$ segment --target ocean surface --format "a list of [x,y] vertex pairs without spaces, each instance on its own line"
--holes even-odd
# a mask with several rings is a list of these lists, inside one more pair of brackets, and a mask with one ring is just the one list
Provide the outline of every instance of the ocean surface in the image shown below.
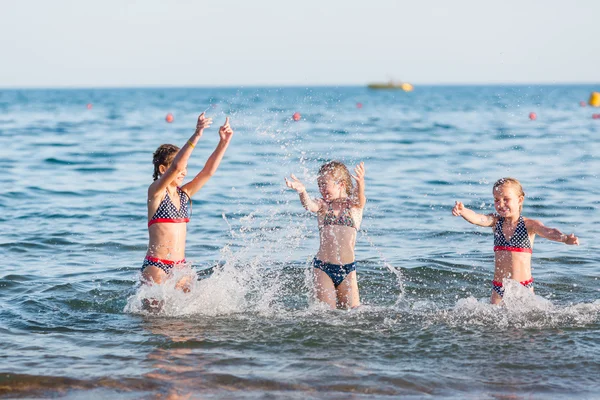
[[[600,84],[569,86],[418,86],[410,93],[353,87],[94,89],[61,90],[0,90],[0,387],[1,398],[305,399],[471,398],[476,399],[600,398],[600,120],[591,117],[600,110],[580,106]],[[167,302],[162,312],[154,316],[141,310],[140,300],[148,290],[137,283],[147,244],[146,188],[152,181],[152,152],[162,143],[184,144],[194,130],[196,118],[204,109],[215,121],[196,148],[188,164],[188,178],[198,172],[218,142],[218,127],[229,115],[235,135],[218,172],[195,197],[185,254],[197,279],[188,295],[173,289],[172,282],[153,291]],[[350,166],[365,161],[367,205],[356,248],[361,305],[360,309],[330,311],[313,301],[310,262],[318,247],[317,219],[303,210],[295,192],[284,187],[284,177],[294,172],[317,197],[316,172],[323,161],[338,159]],[[529,294],[518,285],[508,285],[504,306],[489,305],[493,272],[493,236],[490,228],[480,228],[450,214],[456,199],[483,213],[493,212],[492,183],[505,175],[520,179],[526,193],[523,215],[580,237],[581,246],[568,246],[537,237],[532,261],[536,295]],[[173,113],[174,122],[165,122],[166,113]]]

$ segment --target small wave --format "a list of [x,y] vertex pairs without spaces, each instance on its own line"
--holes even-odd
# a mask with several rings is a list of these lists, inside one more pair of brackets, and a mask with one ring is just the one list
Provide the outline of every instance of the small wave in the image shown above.
[[515,281],[506,280],[505,293],[501,305],[492,305],[487,298],[480,300],[470,297],[458,300],[455,306],[448,310],[441,311],[437,314],[441,321],[453,327],[485,326],[496,329],[519,328],[533,328],[540,329],[564,327],[581,327],[600,323],[600,299],[590,303],[571,304],[562,306],[555,304],[540,296],[535,295]]
[[86,173],[110,172],[112,172],[116,171],[116,168],[108,167],[86,167],[82,168],[78,168],[74,169],[74,171]]
[[[71,160],[66,160],[53,157],[49,157],[44,160],[45,163],[56,165],[71,165],[76,164],[78,163]],[[79,164],[84,164],[83,162],[79,162]]]
[[90,395],[89,390],[96,389],[104,389],[99,393],[95,393],[101,398],[112,398],[119,397],[119,393],[132,390],[149,392],[153,391],[160,390],[160,384],[150,379],[142,378],[143,379],[134,378],[116,379],[105,377],[87,380],[77,379],[64,376],[32,375],[26,374],[4,373],[0,373],[0,396],[21,397],[47,397],[64,396],[66,392],[76,392],[82,390],[86,391],[85,398]]
[[449,130],[458,129],[454,125],[438,123],[434,123],[433,126],[433,127],[437,128],[441,128],[445,130]]

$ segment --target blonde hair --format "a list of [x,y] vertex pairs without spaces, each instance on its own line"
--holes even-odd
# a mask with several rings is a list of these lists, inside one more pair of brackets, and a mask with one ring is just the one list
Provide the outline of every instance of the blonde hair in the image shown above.
[[[516,190],[519,196],[521,196],[525,197],[525,193],[520,182],[517,179],[509,177],[505,177],[498,180],[494,183],[493,188],[493,192],[495,192],[500,187],[504,185],[512,185]],[[520,207],[520,213],[522,210],[522,203]]]
[[343,182],[346,190],[347,195],[350,196],[352,192],[353,188],[353,184],[350,173],[347,167],[342,162],[338,161],[331,161],[322,165],[319,170],[319,176],[331,175],[335,180]]

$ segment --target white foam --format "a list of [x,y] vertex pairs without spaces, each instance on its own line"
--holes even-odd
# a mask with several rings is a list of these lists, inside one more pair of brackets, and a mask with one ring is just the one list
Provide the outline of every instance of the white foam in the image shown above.
[[564,305],[555,304],[551,301],[533,293],[514,280],[504,280],[504,286],[505,290],[503,300],[499,305],[492,305],[488,297],[478,300],[473,297],[458,300],[452,309],[440,313],[446,322],[454,326],[483,325],[496,327],[549,328],[569,326],[580,326],[595,323],[600,319],[600,299],[590,303],[583,303]]

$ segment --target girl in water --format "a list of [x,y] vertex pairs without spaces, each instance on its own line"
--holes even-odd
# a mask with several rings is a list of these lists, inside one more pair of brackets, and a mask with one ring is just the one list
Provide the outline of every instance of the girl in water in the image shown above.
[[[202,113],[198,118],[196,129],[194,133],[181,149],[174,145],[164,144],[158,147],[153,156],[154,172],[153,176],[154,182],[148,187],[148,219],[149,241],[148,249],[142,267],[142,281],[147,284],[162,284],[172,273],[173,268],[183,267],[185,263],[186,224],[189,220],[190,214],[191,197],[203,187],[216,171],[225,153],[233,134],[227,117],[225,123],[219,130],[220,141],[203,168],[190,182],[182,184],[187,172],[187,162],[205,129],[211,126],[212,119],[207,117]],[[189,281],[184,279],[177,283],[177,287],[185,291],[189,291]]]
[[[355,175],[351,175],[343,163],[336,161],[331,161],[321,166],[318,176],[318,185],[322,198],[311,199],[302,183],[293,174],[290,179],[285,178],[287,187],[296,190],[305,209],[317,214],[320,237],[320,247],[313,261],[314,279],[317,299],[327,304],[333,309],[337,307],[348,308],[358,307],[360,303],[357,281],[354,250],[357,232],[360,226],[364,207],[366,203],[364,178],[365,170],[363,161],[354,168]],[[356,182],[356,189],[353,188],[351,176]]]
[[467,221],[473,224],[485,227],[492,227],[494,235],[495,269],[492,289],[491,303],[496,304],[500,303],[504,294],[503,282],[506,278],[516,280],[533,292],[533,279],[531,273],[531,259],[534,240],[536,234],[547,239],[571,245],[579,245],[579,239],[573,234],[567,235],[562,233],[557,229],[547,227],[539,221],[523,217],[521,213],[525,194],[519,181],[513,178],[502,178],[495,183],[493,187],[494,204],[497,214],[479,214],[465,207],[462,202],[457,201],[452,211],[453,216],[461,216]]

